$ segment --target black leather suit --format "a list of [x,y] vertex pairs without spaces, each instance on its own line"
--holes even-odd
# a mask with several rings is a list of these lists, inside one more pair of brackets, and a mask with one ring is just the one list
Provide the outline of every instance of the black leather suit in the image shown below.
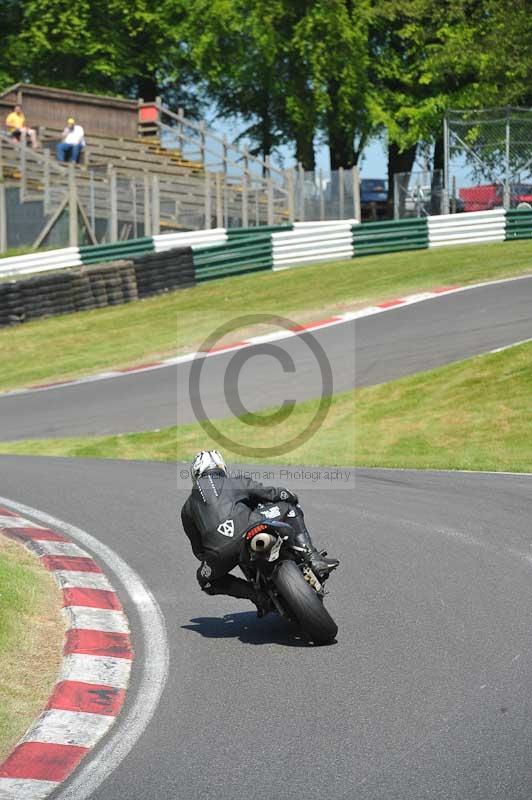
[[196,575],[201,589],[209,594],[227,594],[254,600],[254,588],[244,580],[227,574],[239,563],[242,543],[242,534],[250,527],[268,517],[289,523],[294,530],[295,540],[301,539],[303,545],[307,544],[308,534],[305,527],[303,513],[297,502],[297,497],[287,489],[266,486],[247,478],[233,478],[215,470],[201,477],[195,482],[191,493],[180,512],[184,530],[191,543],[194,554],[202,563]]

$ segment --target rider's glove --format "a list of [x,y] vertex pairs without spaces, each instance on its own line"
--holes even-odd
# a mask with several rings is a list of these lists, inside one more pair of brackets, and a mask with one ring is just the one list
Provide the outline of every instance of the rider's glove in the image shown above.
[[279,500],[286,502],[293,505],[298,505],[298,498],[296,494],[287,489],[282,488],[279,494]]

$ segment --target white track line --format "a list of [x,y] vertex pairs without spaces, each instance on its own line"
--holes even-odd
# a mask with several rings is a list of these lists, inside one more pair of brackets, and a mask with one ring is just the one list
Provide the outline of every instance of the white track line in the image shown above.
[[[143,638],[144,659],[141,665],[142,671],[135,698],[129,709],[118,717],[118,721],[108,738],[98,750],[97,758],[90,758],[82,763],[64,789],[60,790],[55,800],[87,800],[107,777],[115,770],[137,742],[155,713],[167,679],[169,655],[164,618],[156,599],[137,573],[112,549],[85,531],[29,506],[0,497],[1,504],[23,515],[29,515],[46,525],[65,533],[93,552],[108,569],[113,572],[134,604],[139,616]],[[78,680],[83,680],[83,655],[71,655],[64,658],[76,672]],[[97,682],[93,676],[87,676],[88,682]],[[115,659],[118,663],[126,659]],[[20,797],[25,797],[21,790]]]
[[335,320],[306,324],[314,326],[306,330],[305,323],[301,323],[302,329],[298,331],[276,331],[269,334],[254,337],[219,351],[203,352],[192,352],[162,360],[154,364],[143,366],[126,371],[116,370],[91,375],[49,386],[16,389],[0,393],[0,398],[38,392],[52,391],[108,379],[119,378],[156,370],[169,368],[201,358],[213,357],[253,346],[260,343],[280,340],[351,322],[358,319],[398,310],[418,303],[435,300],[455,294],[483,288],[532,278],[532,274],[487,281],[449,289],[443,292],[421,292],[399,298],[401,302],[397,305],[383,308],[377,304],[354,311],[337,314],[331,313]]

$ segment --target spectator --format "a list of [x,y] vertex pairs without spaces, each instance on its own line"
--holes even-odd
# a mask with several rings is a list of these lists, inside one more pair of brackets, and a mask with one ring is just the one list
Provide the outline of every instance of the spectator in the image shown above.
[[67,121],[67,125],[64,129],[62,135],[62,141],[58,143],[56,148],[57,158],[59,162],[72,161],[78,164],[82,150],[85,146],[84,130],[81,125],[76,124],[75,119],[71,117]]
[[6,124],[7,130],[10,136],[20,142],[23,134],[25,134],[30,140],[33,149],[36,149],[38,145],[36,132],[33,128],[27,127],[25,117],[21,105],[17,104],[12,112],[9,113],[6,119]]

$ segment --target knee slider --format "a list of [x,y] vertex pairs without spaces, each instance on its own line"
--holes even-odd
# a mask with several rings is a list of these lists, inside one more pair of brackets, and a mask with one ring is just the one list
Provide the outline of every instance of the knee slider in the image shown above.
[[198,569],[196,575],[198,583],[202,591],[210,595],[214,595],[215,591],[210,580],[212,571],[206,562],[203,562],[201,566]]

